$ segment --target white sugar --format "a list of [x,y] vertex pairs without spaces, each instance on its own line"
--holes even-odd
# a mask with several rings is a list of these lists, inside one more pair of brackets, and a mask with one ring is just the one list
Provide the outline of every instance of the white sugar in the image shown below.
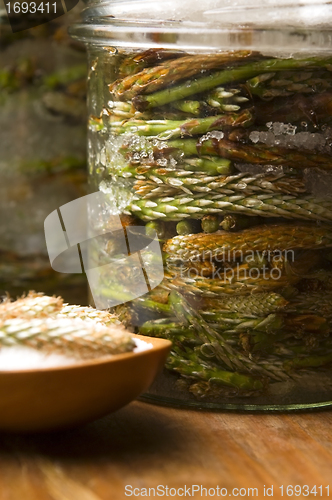
[[135,338],[136,347],[134,348],[134,352],[136,353],[145,351],[150,349],[153,348],[153,344],[149,343],[146,342]]
[[[88,361],[87,359],[83,360],[79,358],[55,353],[50,353],[24,346],[12,346],[8,347],[2,347],[0,350],[0,371],[22,370],[37,369],[52,368],[70,365],[84,361]],[[153,345],[142,340],[134,338],[136,346],[132,352],[137,353],[153,348]],[[112,354],[112,358],[116,356]]]
[[276,145],[287,148],[303,148],[307,150],[316,150],[330,154],[331,148],[329,144],[331,131],[325,131],[325,133],[314,133],[303,131],[297,131],[297,127],[288,123],[277,122],[273,123],[269,121],[266,125],[268,130],[258,131],[251,131],[249,137],[253,143],[262,143],[272,147]]
[[12,346],[10,347],[2,347],[0,350],[0,370],[3,371],[20,370],[44,368],[50,368],[68,365],[79,362],[79,359],[59,354],[50,354],[31,348],[23,346]]

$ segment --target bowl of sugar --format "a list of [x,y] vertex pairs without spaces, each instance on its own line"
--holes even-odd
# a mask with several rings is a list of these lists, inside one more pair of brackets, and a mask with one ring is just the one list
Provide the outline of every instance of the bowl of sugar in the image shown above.
[[0,430],[14,432],[33,432],[48,431],[69,428],[95,420],[117,410],[135,399],[150,386],[158,372],[162,369],[170,349],[171,343],[163,339],[142,337],[132,334],[136,346],[132,352],[102,356],[97,358],[80,360],[61,354],[43,354],[27,347],[9,347],[0,349]]
[[163,367],[171,347],[171,341],[137,335],[126,330],[115,315],[91,308],[63,304],[61,299],[31,293],[27,296],[14,302],[6,301],[0,305],[0,431],[15,432],[41,432],[72,428],[99,418],[117,410],[136,398],[149,387],[158,373]]

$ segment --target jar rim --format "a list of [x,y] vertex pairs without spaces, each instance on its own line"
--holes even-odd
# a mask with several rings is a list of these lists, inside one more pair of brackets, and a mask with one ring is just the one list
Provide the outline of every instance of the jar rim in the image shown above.
[[112,19],[116,22],[127,21],[134,25],[141,22],[152,25],[171,25],[175,23],[180,26],[192,24],[210,29],[220,29],[231,28],[235,29],[239,27],[255,29],[302,29],[306,28],[313,29],[328,29],[332,22],[332,0],[239,0],[235,2],[231,0],[193,0],[178,2],[178,0],[166,0],[160,3],[153,0],[85,0],[86,7],[82,11],[83,20],[88,23],[97,20],[101,22],[105,19]]
[[236,49],[247,48],[262,52],[272,50],[274,54],[278,52],[293,55],[309,51],[319,53],[332,50],[332,28],[317,29],[273,28],[262,29],[242,26],[237,27],[213,28],[202,23],[159,22],[143,19],[134,22],[127,19],[117,19],[106,16],[95,18],[89,18],[89,22],[73,24],[68,30],[72,37],[88,44],[138,49],[158,47],[175,48],[180,45],[185,50],[206,51],[219,49],[219,50],[232,48]]
[[164,45],[170,48],[181,43],[190,50],[204,50],[204,48],[228,48],[231,44],[234,48],[275,49],[279,45],[281,50],[289,49],[297,52],[309,47],[320,52],[332,48],[332,0],[236,0],[203,0],[190,0],[190,9],[185,0],[180,3],[176,0],[166,0],[160,3],[153,0],[84,0],[86,5],[81,14],[83,22],[73,26],[70,30],[72,36],[88,43],[111,45],[116,42],[118,46],[149,47]]

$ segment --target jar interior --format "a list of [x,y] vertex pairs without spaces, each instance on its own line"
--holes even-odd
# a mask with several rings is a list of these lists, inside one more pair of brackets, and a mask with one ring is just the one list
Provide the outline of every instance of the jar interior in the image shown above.
[[[96,304],[104,308],[112,307],[127,327],[140,334],[170,339],[174,345],[165,370],[145,397],[150,400],[181,406],[238,409],[296,409],[330,405],[332,386],[332,249],[331,149],[332,143],[332,58],[328,50],[308,49],[304,43],[296,49],[259,51],[250,49],[256,34],[247,31],[240,48],[228,40],[228,49],[201,48],[195,50],[180,42],[175,33],[165,32],[151,44],[152,32],[145,38],[149,48],[135,46],[135,37],[131,48],[125,44],[89,45],[89,167],[91,190],[102,193],[98,207],[90,212],[90,239],[91,285]],[[143,250],[157,239],[160,249],[149,253]],[[114,216],[122,222],[114,232]]]

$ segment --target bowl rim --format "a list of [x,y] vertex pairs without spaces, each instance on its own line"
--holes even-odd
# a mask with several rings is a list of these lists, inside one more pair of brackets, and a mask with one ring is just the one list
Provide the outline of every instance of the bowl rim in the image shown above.
[[70,371],[81,368],[90,367],[124,361],[133,357],[143,357],[152,353],[169,349],[172,345],[172,342],[166,339],[155,337],[150,337],[132,333],[134,339],[137,338],[147,343],[152,343],[153,347],[136,353],[132,351],[120,354],[106,355],[86,360],[75,362],[71,364],[49,367],[35,368],[8,370],[0,370],[0,377],[4,376],[40,373],[45,373],[63,371],[69,370]]

